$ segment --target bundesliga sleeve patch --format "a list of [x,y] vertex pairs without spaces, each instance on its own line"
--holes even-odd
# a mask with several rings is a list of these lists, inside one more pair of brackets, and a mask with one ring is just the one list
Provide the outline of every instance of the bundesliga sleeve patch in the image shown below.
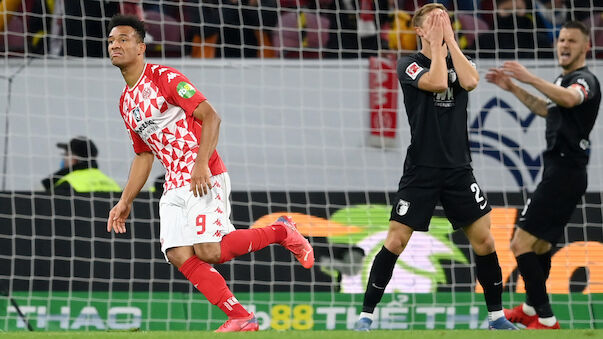
[[423,68],[419,66],[416,62],[414,62],[408,66],[405,71],[408,76],[413,80],[415,80],[418,75],[423,69]]
[[177,91],[179,96],[186,99],[190,98],[196,93],[196,89],[190,84],[186,82],[180,82],[177,86]]

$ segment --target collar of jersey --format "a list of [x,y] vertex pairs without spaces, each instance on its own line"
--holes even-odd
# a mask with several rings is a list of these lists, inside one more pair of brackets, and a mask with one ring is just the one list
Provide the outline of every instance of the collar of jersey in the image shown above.
[[141,80],[144,76],[145,75],[148,63],[145,63],[145,65],[141,74],[139,78],[133,87],[131,88],[126,84],[128,92],[132,91],[133,90],[137,87]]

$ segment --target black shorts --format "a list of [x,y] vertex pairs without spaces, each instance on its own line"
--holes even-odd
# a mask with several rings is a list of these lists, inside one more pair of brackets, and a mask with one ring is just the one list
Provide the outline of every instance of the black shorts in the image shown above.
[[584,194],[587,186],[587,173],[585,168],[573,168],[556,165],[549,165],[545,163],[543,175],[542,179],[521,213],[518,224],[520,228],[537,237],[545,240],[553,244],[557,242],[564,232],[564,228],[576,208],[576,205]]
[[408,166],[405,170],[399,184],[399,189],[393,204],[390,219],[408,226],[417,231],[428,231],[430,222],[436,203],[440,201],[444,209],[446,216],[455,229],[468,226],[492,210],[476,181],[470,166],[455,168],[437,168],[418,166]]

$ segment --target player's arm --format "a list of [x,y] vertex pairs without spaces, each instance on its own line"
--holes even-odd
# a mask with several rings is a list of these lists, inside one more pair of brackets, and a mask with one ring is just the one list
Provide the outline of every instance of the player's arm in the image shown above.
[[443,20],[438,16],[430,15],[425,22],[426,29],[423,38],[430,42],[430,50],[432,58],[430,67],[428,72],[424,73],[419,79],[418,84],[419,89],[426,91],[439,93],[445,91],[448,87],[448,74],[445,56],[443,56],[443,50],[446,47],[442,45],[443,39]]
[[221,118],[211,104],[206,99],[197,106],[193,113],[194,118],[203,123],[202,128],[201,138],[197,155],[191,174],[191,190],[196,197],[208,193],[211,189],[211,183],[210,179],[211,175],[208,164],[211,156],[214,152],[217,146],[219,135],[219,130]]
[[460,86],[467,91],[471,91],[477,87],[479,80],[479,75],[477,70],[474,65],[467,58],[462,52],[455,38],[450,19],[447,13],[443,12],[441,14],[443,22],[443,30],[444,40],[448,48],[458,79]]
[[582,103],[585,98],[579,89],[571,87],[566,88],[547,81],[531,73],[522,65],[515,61],[508,61],[503,64],[503,70],[512,77],[524,83],[531,85],[559,106],[567,108],[573,107]]
[[153,154],[150,152],[137,153],[132,162],[127,183],[122,193],[120,200],[110,211],[107,226],[107,230],[109,233],[113,229],[117,233],[126,233],[125,222],[130,212],[131,206],[134,199],[140,191],[146,182],[151,171],[154,158]]
[[542,117],[546,117],[548,113],[547,101],[530,93],[516,84],[504,70],[500,69],[490,69],[486,76],[487,81],[494,84],[504,90],[512,93],[532,112]]

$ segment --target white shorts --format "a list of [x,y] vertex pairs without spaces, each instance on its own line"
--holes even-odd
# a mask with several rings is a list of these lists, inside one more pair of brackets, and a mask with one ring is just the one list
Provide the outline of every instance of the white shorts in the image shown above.
[[172,247],[190,246],[200,243],[220,242],[223,236],[235,230],[230,220],[231,207],[230,202],[230,176],[226,172],[211,177],[212,188],[210,192],[202,196],[195,197],[191,191],[189,185],[169,190],[161,197],[159,206],[160,222],[160,235],[161,249],[167,261],[166,251]]

